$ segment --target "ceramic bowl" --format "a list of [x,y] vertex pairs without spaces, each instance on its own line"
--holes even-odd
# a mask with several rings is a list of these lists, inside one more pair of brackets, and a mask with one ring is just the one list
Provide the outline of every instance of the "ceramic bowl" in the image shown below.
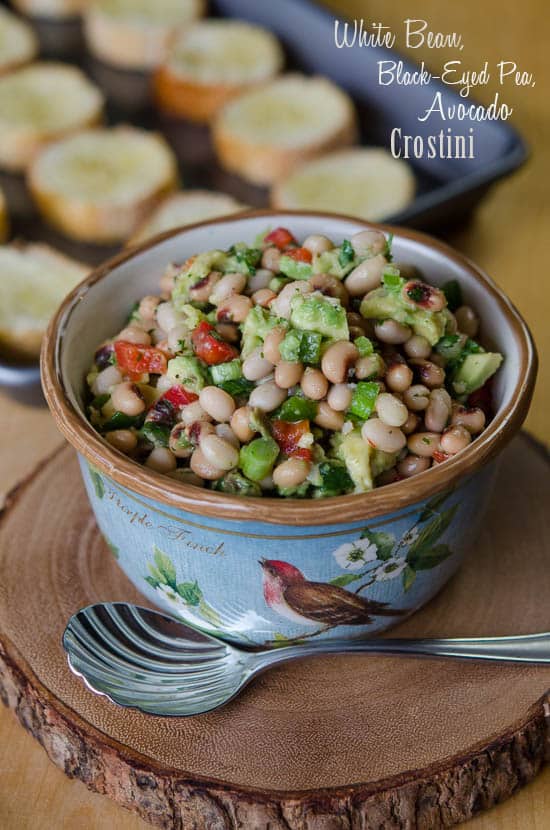
[[87,422],[84,407],[84,378],[98,343],[120,329],[134,301],[156,290],[166,263],[182,261],[197,251],[227,247],[239,240],[250,241],[269,227],[288,226],[299,239],[313,232],[325,233],[337,243],[369,225],[352,219],[328,214],[259,211],[191,226],[125,252],[96,270],[69,295],[49,327],[42,355],[42,377],[47,400],[58,426],[79,454],[83,478],[99,527],[121,568],[148,600],[196,626],[239,643],[270,646],[308,638],[354,638],[384,630],[425,604],[448,580],[476,541],[482,525],[494,467],[490,463],[520,428],[530,403],[536,370],[536,356],[527,327],[511,303],[484,273],[449,247],[415,231],[374,225],[394,234],[394,260],[414,264],[435,284],[458,278],[467,302],[480,312],[483,342],[506,355],[494,386],[495,416],[482,435],[458,456],[418,476],[368,493],[319,500],[245,499],[186,485],[142,467],[108,445]]

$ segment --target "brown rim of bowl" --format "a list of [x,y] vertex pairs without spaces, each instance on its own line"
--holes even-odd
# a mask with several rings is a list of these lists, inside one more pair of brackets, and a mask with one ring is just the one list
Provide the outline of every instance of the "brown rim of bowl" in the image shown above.
[[[528,410],[536,378],[537,355],[529,330],[517,310],[491,279],[469,260],[445,244],[415,230],[366,222],[350,216],[323,212],[260,209],[237,213],[165,232],[138,246],[125,250],[96,269],[67,296],[48,327],[41,355],[42,380],[45,396],[58,428],[74,448],[92,464],[121,486],[148,498],[191,513],[223,520],[245,520],[293,526],[339,525],[391,514],[456,485],[460,479],[477,471],[500,452],[521,427]],[[467,271],[489,292],[507,318],[519,347],[520,363],[515,387],[510,403],[497,414],[483,433],[466,449],[454,458],[415,477],[376,489],[364,494],[352,494],[316,500],[304,499],[247,498],[194,487],[150,470],[128,458],[105,442],[86,419],[76,411],[68,399],[59,368],[59,353],[65,327],[73,309],[90,287],[103,278],[115,267],[172,236],[204,226],[232,222],[241,217],[262,217],[274,219],[280,215],[311,216],[327,221],[350,221],[410,239],[435,249]]]

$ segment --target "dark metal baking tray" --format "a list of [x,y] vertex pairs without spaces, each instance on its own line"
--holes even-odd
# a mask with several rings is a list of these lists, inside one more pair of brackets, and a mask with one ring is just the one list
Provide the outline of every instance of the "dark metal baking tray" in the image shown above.
[[[403,60],[404,69],[415,70],[415,65],[388,49],[355,47],[338,49],[334,43],[334,14],[308,0],[212,0],[210,14],[246,19],[263,25],[279,36],[286,50],[288,68],[327,75],[349,92],[358,108],[362,144],[388,146],[390,130],[399,125],[405,133],[428,135],[452,122],[433,124],[418,122],[417,117],[430,103],[436,90],[441,90],[445,105],[465,101],[444,85],[432,80],[430,87],[378,86],[376,64],[381,58]],[[224,171],[216,162],[207,128],[163,116],[150,105],[149,76],[138,72],[119,70],[101,63],[85,52],[79,23],[34,20],[43,57],[66,60],[79,64],[102,88],[107,98],[107,115],[109,123],[128,122],[163,132],[177,154],[185,187],[206,187],[229,192],[245,204],[262,207],[268,205],[268,192]],[[477,157],[472,160],[410,160],[417,180],[417,195],[405,211],[387,218],[390,222],[435,230],[462,219],[475,207],[491,185],[517,168],[528,157],[526,144],[516,130],[505,122],[484,122],[476,125]],[[118,248],[77,243],[62,236],[41,222],[29,197],[22,177],[0,173],[0,184],[6,191],[14,235],[47,242],[68,254],[91,264],[97,264],[115,252]],[[12,395],[17,392],[17,367],[5,366],[0,366],[10,381],[7,385]],[[30,371],[20,374],[25,381],[23,398],[30,400]],[[455,133],[466,133],[470,122],[451,124]]]

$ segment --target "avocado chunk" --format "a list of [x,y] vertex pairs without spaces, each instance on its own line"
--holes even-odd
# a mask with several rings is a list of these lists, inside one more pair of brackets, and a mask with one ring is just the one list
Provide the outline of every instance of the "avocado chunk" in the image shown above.
[[324,273],[342,279],[354,269],[360,260],[354,253],[350,243],[348,243],[325,252],[315,255],[313,262],[313,272],[317,274]]
[[206,380],[206,373],[198,359],[194,356],[183,355],[173,358],[168,362],[167,371],[168,376],[174,379],[193,392],[198,393],[205,386]]
[[348,472],[355,486],[355,492],[366,492],[372,490],[374,485],[371,467],[371,455],[373,451],[371,447],[362,439],[360,431],[356,429],[347,434],[343,439],[338,449],[338,456],[345,464]]
[[367,319],[392,319],[411,327],[415,334],[425,337],[432,346],[436,344],[445,333],[447,318],[443,311],[433,312],[419,308],[405,301],[400,294],[389,290],[382,286],[368,293],[361,303],[360,310],[361,315]]
[[176,277],[174,288],[172,292],[172,300],[175,308],[179,311],[185,304],[189,302],[190,297],[189,290],[197,283],[206,278],[212,270],[223,271],[225,270],[228,258],[227,254],[220,250],[214,250],[205,252],[190,258],[186,265]]
[[316,332],[332,340],[349,340],[349,332],[346,312],[337,299],[326,297],[318,291],[308,295],[296,294],[291,301],[291,323],[297,329]]
[[467,355],[457,371],[453,379],[452,384],[455,393],[461,396],[470,394],[483,386],[486,382],[498,369],[503,361],[503,356],[499,353],[481,352]]
[[288,321],[271,314],[260,306],[256,305],[249,312],[242,326],[241,359],[245,360],[256,348],[262,344],[268,332],[273,328],[279,326],[288,328]]

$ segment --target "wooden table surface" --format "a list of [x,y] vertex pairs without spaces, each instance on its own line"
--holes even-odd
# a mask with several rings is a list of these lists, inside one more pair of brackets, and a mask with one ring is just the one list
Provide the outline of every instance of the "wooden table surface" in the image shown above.
[[[510,88],[504,97],[515,109],[513,123],[523,131],[531,146],[532,156],[525,168],[491,192],[469,224],[449,234],[448,240],[487,270],[511,297],[530,324],[538,346],[541,363],[537,392],[526,426],[541,439],[550,444],[550,378],[545,364],[550,353],[550,296],[545,271],[548,262],[550,227],[550,200],[547,195],[550,177],[550,112],[545,81],[549,81],[548,12],[546,0],[525,0],[520,4],[506,0],[486,0],[482,3],[442,3],[438,0],[391,0],[340,0],[332,5],[369,21],[381,21],[397,29],[405,17],[414,16],[429,20],[434,30],[463,32],[465,45],[460,57],[467,68],[479,68],[483,61],[514,60],[537,76],[536,88],[526,90]],[[89,792],[82,784],[70,781],[47,760],[43,750],[22,730],[11,713],[0,706],[0,827],[12,830],[102,830],[115,826],[120,830],[136,830],[147,825],[107,800]],[[0,467],[3,479],[1,489],[4,494],[61,440],[46,411],[24,408],[0,395]],[[550,767],[538,779],[508,802],[469,823],[473,830],[542,830],[550,826]],[[413,57],[438,67],[443,59],[457,57],[448,51],[415,50]],[[495,83],[475,92],[478,98],[488,102],[496,89]]]

